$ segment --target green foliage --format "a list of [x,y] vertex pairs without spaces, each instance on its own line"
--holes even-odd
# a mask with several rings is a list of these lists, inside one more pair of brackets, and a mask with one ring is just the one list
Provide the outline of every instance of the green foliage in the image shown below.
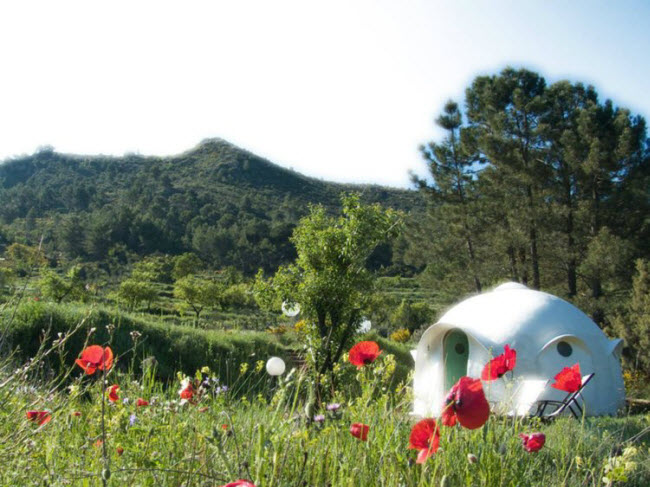
[[106,157],[82,157],[45,151],[0,163],[0,221],[3,225],[2,247],[6,240],[34,245],[42,240],[46,253],[62,253],[68,260],[81,259],[103,263],[110,274],[120,272],[124,264],[147,255],[195,253],[207,266],[216,269],[232,266],[250,276],[260,267],[270,272],[296,258],[289,238],[298,219],[306,214],[309,203],[323,204],[330,212],[339,209],[339,193],[347,189],[363,191],[364,202],[377,202],[402,209],[409,209],[419,204],[419,198],[414,192],[380,187],[340,185],[306,177],[282,168],[222,140],[207,140],[192,150],[170,158],[146,157],[131,154],[120,158]]
[[25,276],[31,271],[46,265],[47,261],[43,253],[40,248],[18,243],[13,243],[7,247],[5,254],[8,266],[21,276]]
[[86,293],[84,278],[84,268],[78,264],[69,269],[65,276],[61,276],[52,270],[46,270],[43,274],[38,285],[42,295],[59,303],[66,299],[71,300],[82,300]]
[[441,142],[429,142],[421,150],[429,170],[429,179],[416,181],[430,202],[428,214],[413,221],[407,228],[409,247],[404,253],[407,262],[419,269],[426,267],[421,280],[451,302],[461,296],[507,280],[521,282],[535,289],[541,288],[566,297],[585,309],[601,327],[607,328],[617,312],[620,292],[631,287],[630,263],[637,258],[648,258],[650,200],[647,196],[650,182],[650,154],[644,119],[614,105],[608,100],[601,102],[593,87],[562,81],[548,86],[543,76],[525,69],[506,68],[500,74],[477,77],[466,90],[464,112],[453,102],[448,103],[437,122],[447,132]]
[[[111,346],[118,355],[118,368],[125,370],[133,364],[138,370],[142,360],[148,357],[156,357],[158,378],[165,381],[173,379],[178,371],[190,374],[206,365],[217,372],[223,383],[232,384],[237,377],[239,363],[250,362],[255,357],[265,358],[276,355],[287,357],[287,350],[268,333],[247,331],[233,332],[206,330],[183,326],[171,326],[107,308],[99,307],[90,308],[70,303],[58,305],[41,301],[27,301],[20,304],[14,317],[9,310],[0,311],[0,322],[7,327],[5,343],[17,353],[16,359],[27,360],[36,354],[41,343],[45,340],[46,345],[60,333],[66,333],[82,322],[81,330],[67,342],[63,354],[63,363],[56,356],[47,360],[47,367],[54,370],[73,365],[89,334],[93,343],[106,343],[111,341]],[[138,332],[140,336],[135,351],[132,332]],[[109,324],[115,329],[110,333]]]
[[203,268],[203,264],[200,258],[191,252],[188,252],[175,257],[173,261],[174,262],[173,266],[172,277],[176,280],[185,277],[189,275],[198,273]]
[[646,376],[650,376],[650,264],[646,261],[639,259],[636,263],[636,273],[633,280],[632,296],[624,312],[618,315],[614,321],[614,330],[625,339],[627,350],[627,362],[634,369],[642,371]]
[[350,342],[363,316],[363,310],[367,309],[374,282],[374,275],[366,269],[366,261],[378,244],[398,233],[400,222],[399,216],[391,210],[384,210],[377,205],[363,206],[357,196],[343,196],[343,214],[336,218],[328,216],[323,207],[312,207],[310,215],[301,220],[292,237],[298,256],[294,264],[280,268],[273,278],[265,282],[260,273],[256,282],[256,292],[261,303],[270,308],[279,309],[282,302],[298,303],[309,330],[308,354],[310,362],[319,376],[330,371]]
[[11,287],[15,279],[15,274],[13,270],[7,267],[0,265],[0,296],[6,294],[10,294],[12,290]]
[[145,302],[150,306],[152,302],[156,299],[158,295],[156,287],[152,282],[140,280],[132,277],[121,282],[117,294],[118,299],[126,304],[129,310],[133,310],[140,304]]
[[424,302],[411,302],[405,299],[403,299],[399,305],[394,310],[391,316],[391,320],[393,323],[406,328],[410,334],[426,324],[431,324],[434,317],[434,311],[431,306]]
[[177,280],[174,284],[174,296],[182,301],[179,308],[182,311],[190,307],[196,315],[197,322],[204,308],[214,308],[219,307],[223,304],[225,287],[221,282],[194,276],[187,276]]

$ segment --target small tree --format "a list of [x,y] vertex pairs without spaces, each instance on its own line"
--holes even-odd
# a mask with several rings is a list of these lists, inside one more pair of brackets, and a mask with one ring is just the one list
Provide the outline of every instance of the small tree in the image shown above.
[[175,279],[179,279],[199,272],[204,265],[200,258],[195,253],[188,252],[174,258],[173,263],[172,277]]
[[39,282],[39,287],[42,295],[53,300],[59,304],[65,299],[79,299],[83,297],[85,293],[85,288],[83,276],[83,267],[76,265],[69,269],[65,276],[61,276],[52,270],[47,270]]
[[8,265],[21,277],[23,277],[28,274],[30,270],[41,267],[47,264],[47,260],[40,248],[17,243],[13,243],[6,250],[6,257]]
[[299,304],[309,332],[308,359],[315,373],[315,392],[320,400],[322,376],[330,372],[343,353],[349,346],[369,301],[374,285],[374,275],[366,269],[366,261],[378,244],[397,235],[401,220],[395,211],[382,209],[379,205],[366,206],[361,204],[357,195],[343,197],[343,214],[338,217],[329,217],[322,206],[311,207],[310,214],[301,220],[291,239],[296,248],[297,258],[294,264],[279,269],[273,278],[264,281],[261,269],[255,283],[256,296],[263,307],[278,309],[283,301]]
[[646,375],[650,375],[650,265],[647,261],[640,259],[636,263],[636,274],[633,280],[633,291],[626,312],[619,315],[614,319],[614,329],[624,337],[631,357],[631,364],[635,368],[643,371]]
[[196,318],[197,323],[201,313],[206,307],[216,307],[221,305],[222,300],[225,287],[221,283],[206,279],[193,276],[186,276],[176,281],[174,285],[174,296],[182,301],[181,311],[189,307],[194,311]]
[[127,303],[127,307],[131,311],[142,302],[146,302],[150,308],[152,302],[157,298],[157,291],[155,285],[151,282],[131,277],[121,283],[118,292],[118,298]]
[[11,291],[11,286],[14,280],[14,273],[11,268],[5,267],[0,265],[0,296]]

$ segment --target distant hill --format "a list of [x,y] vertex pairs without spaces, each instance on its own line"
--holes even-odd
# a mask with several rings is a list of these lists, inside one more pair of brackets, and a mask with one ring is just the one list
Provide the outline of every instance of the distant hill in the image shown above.
[[144,255],[159,252],[175,254],[187,251],[195,251],[208,263],[218,267],[230,265],[250,274],[260,266],[270,270],[294,257],[288,239],[298,219],[306,213],[310,203],[323,205],[333,211],[339,207],[341,192],[359,192],[365,202],[375,202],[407,212],[423,207],[418,192],[371,185],[354,185],[325,182],[281,167],[221,139],[208,139],[185,153],[168,157],[146,157],[134,154],[121,157],[68,155],[46,149],[29,156],[8,160],[0,165],[0,244],[15,241],[34,244],[43,238],[48,251],[67,258],[100,261],[111,259],[126,260],[125,254]]

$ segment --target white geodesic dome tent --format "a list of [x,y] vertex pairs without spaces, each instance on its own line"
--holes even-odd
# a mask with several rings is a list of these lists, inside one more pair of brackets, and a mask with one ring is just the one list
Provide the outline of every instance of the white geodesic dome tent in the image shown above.
[[[621,339],[609,339],[593,321],[575,306],[555,296],[515,283],[506,283],[490,291],[469,298],[452,307],[438,321],[424,332],[416,350],[412,352],[415,359],[414,394],[414,414],[421,416],[437,415],[441,412],[446,392],[462,375],[480,378],[483,367],[493,357],[502,353],[506,343],[517,351],[517,364],[515,370],[504,378],[483,383],[489,400],[497,405],[506,401],[517,401],[514,393],[533,383],[541,384],[535,394],[534,400],[562,400],[567,393],[552,388],[553,377],[563,368],[579,363],[582,375],[596,373],[582,393],[587,415],[615,414],[624,404],[625,394],[620,363]],[[534,406],[532,402],[524,407]]]

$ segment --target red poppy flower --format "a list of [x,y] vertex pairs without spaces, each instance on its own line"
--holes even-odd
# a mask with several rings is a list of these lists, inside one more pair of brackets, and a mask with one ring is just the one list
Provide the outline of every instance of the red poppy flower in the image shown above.
[[91,345],[82,351],[81,358],[76,360],[76,364],[82,368],[86,374],[90,375],[94,374],[96,370],[104,370],[108,371],[113,365],[113,353],[110,347],[103,348],[98,345]]
[[438,427],[435,420],[431,418],[427,418],[416,423],[412,429],[409,440],[409,449],[420,449],[416,463],[420,464],[425,463],[429,456],[432,456],[439,448],[440,435]]
[[520,437],[523,441],[523,445],[524,449],[528,452],[536,452],[540,450],[544,446],[545,442],[545,434],[541,433],[533,433],[528,435],[526,434],[519,434]]
[[571,393],[575,392],[582,386],[582,378],[579,363],[577,363],[571,367],[565,367],[554,377],[555,381],[551,387]]
[[488,381],[495,380],[503,376],[505,373],[514,369],[516,364],[516,351],[512,349],[506,344],[504,348],[504,353],[492,359],[484,368],[481,375],[481,379]]
[[194,389],[192,383],[188,380],[187,383],[183,385],[183,386],[179,392],[180,397],[181,399],[190,400],[194,395]]
[[378,344],[373,341],[362,341],[352,347],[349,352],[349,361],[359,369],[360,368],[375,361],[381,352]]
[[255,485],[249,481],[247,480],[241,480],[241,479],[234,482],[229,483],[222,486],[220,487],[255,487]]
[[52,419],[50,411],[27,411],[26,415],[27,419],[33,422],[37,422],[39,426],[48,423]]
[[441,415],[441,421],[444,426],[453,426],[458,422],[464,427],[470,429],[475,429],[481,427],[488,419],[490,412],[489,405],[486,399],[480,380],[464,376],[453,386],[446,398],[445,402],[446,406]]
[[147,406],[149,405],[149,402],[148,401],[141,398],[138,398],[136,402],[136,406],[138,407]]
[[115,402],[119,401],[119,397],[117,393],[117,392],[120,388],[116,383],[108,388],[108,395],[109,401],[114,402]]
[[226,424],[221,424],[221,426],[222,430],[226,430],[228,429],[228,425]]
[[359,423],[353,423],[350,427],[350,433],[355,437],[363,441],[367,441],[369,430],[369,426],[365,424]]
[[123,454],[124,450],[122,447],[117,447],[116,449],[118,456],[121,456]]
[[83,414],[79,411],[74,411],[72,414],[73,416],[78,417],[82,415]]

